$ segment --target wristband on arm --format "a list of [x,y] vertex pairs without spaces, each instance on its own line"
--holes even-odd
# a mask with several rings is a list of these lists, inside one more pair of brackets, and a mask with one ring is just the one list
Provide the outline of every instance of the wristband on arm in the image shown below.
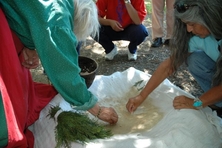
[[193,106],[197,109],[202,109],[203,108],[202,104],[203,105],[202,101],[198,98],[195,98],[193,104]]

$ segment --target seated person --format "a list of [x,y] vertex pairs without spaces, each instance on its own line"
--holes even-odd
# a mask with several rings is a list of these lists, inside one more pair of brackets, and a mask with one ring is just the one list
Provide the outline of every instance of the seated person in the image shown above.
[[137,58],[137,46],[141,44],[148,35],[148,31],[142,23],[147,14],[146,9],[144,2],[144,0],[120,0],[109,0],[111,1],[105,0],[97,0],[96,4],[97,4],[98,11],[99,21],[101,25],[99,36],[99,38],[95,38],[95,40],[99,42],[105,50],[106,56],[105,54],[105,59],[108,60],[113,60],[114,56],[118,53],[117,47],[114,45],[112,41],[125,40],[129,41],[130,42],[128,46],[128,60],[136,60]]

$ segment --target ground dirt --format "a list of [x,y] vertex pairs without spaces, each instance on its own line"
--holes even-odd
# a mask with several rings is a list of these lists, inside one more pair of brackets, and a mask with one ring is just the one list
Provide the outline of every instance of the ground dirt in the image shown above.
[[[149,32],[149,35],[142,44],[138,46],[137,54],[138,52],[138,57],[136,61],[128,61],[127,53],[128,51],[127,47],[128,43],[127,41],[122,41],[114,42],[118,49],[118,53],[112,61],[106,61],[104,58],[104,50],[101,45],[96,42],[89,37],[82,46],[80,51],[80,55],[89,57],[93,59],[97,62],[99,66],[96,75],[110,75],[117,71],[123,71],[129,68],[129,67],[133,67],[144,72],[148,73],[152,75],[154,71],[163,60],[169,57],[170,52],[167,46],[162,46],[158,48],[152,48],[150,47],[152,40],[151,25],[150,16],[148,15],[146,20],[143,23],[147,28]],[[187,69],[185,64],[180,67],[175,76],[170,76],[168,79],[175,85],[197,97],[203,93],[202,91],[194,79],[190,74]],[[32,71],[34,81],[46,83],[50,83],[46,76],[43,72],[43,68],[40,66]]]

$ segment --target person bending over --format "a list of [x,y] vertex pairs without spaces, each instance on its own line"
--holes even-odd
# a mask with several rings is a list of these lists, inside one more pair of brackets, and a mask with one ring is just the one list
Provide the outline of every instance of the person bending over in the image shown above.
[[[2,101],[0,101],[0,107],[1,119],[1,126],[0,139],[1,147],[32,147],[33,145],[30,135],[27,128],[38,119],[39,111],[58,93],[77,110],[88,110],[91,114],[96,115],[100,112],[98,118],[111,124],[115,124],[118,120],[118,116],[114,109],[110,107],[100,107],[97,102],[99,100],[88,90],[84,80],[80,75],[80,69],[78,65],[78,54],[76,50],[78,42],[83,40],[90,35],[94,36],[98,33],[99,25],[96,4],[90,0],[72,0],[62,1],[58,0],[50,1],[33,1],[11,0],[0,1],[1,13],[1,20],[5,20],[4,14],[8,20],[0,24],[1,31],[0,36],[5,42],[1,44],[0,52],[2,62],[0,62],[0,97]],[[53,86],[34,85],[29,72],[25,67],[29,68],[36,64],[36,54],[32,54],[31,60],[26,61],[31,65],[24,64],[21,68],[20,62],[23,62],[25,55],[22,50],[24,46],[29,49],[23,50],[35,49],[43,67]],[[21,46],[15,48],[9,28],[7,30],[7,22],[11,29],[19,38],[24,45],[20,44]],[[7,71],[13,69],[13,72]],[[18,40],[15,44],[19,43]]]
[[205,92],[198,98],[194,99],[186,96],[177,96],[174,98],[173,105],[175,109],[200,109],[200,108],[213,105],[219,108],[222,108],[222,56],[221,52],[222,36],[222,16],[221,18],[222,11],[221,0],[191,0],[176,0],[174,6],[174,16],[175,18],[174,31],[172,39],[172,45],[169,46],[172,51],[171,56],[160,64],[160,65],[153,74],[143,90],[141,91],[139,95],[129,99],[126,105],[127,110],[130,112],[134,112],[138,107],[147,97],[162,81],[175,72],[180,65],[184,62],[186,62],[189,70],[192,75],[203,90]]

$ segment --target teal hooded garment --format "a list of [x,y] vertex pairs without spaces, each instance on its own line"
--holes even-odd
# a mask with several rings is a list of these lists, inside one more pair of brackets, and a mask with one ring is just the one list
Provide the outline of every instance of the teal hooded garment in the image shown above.
[[4,0],[0,0],[1,6],[6,16],[11,29],[16,33],[22,42],[25,46],[31,49],[36,49],[40,58],[42,64],[49,78],[53,85],[56,89],[63,97],[66,101],[73,105],[75,109],[83,110],[87,110],[93,107],[96,103],[97,99],[86,87],[84,79],[79,75],[80,71],[78,64],[78,54],[76,50],[78,40],[73,32],[75,25],[73,21],[75,16],[74,15],[74,11],[73,0]]

